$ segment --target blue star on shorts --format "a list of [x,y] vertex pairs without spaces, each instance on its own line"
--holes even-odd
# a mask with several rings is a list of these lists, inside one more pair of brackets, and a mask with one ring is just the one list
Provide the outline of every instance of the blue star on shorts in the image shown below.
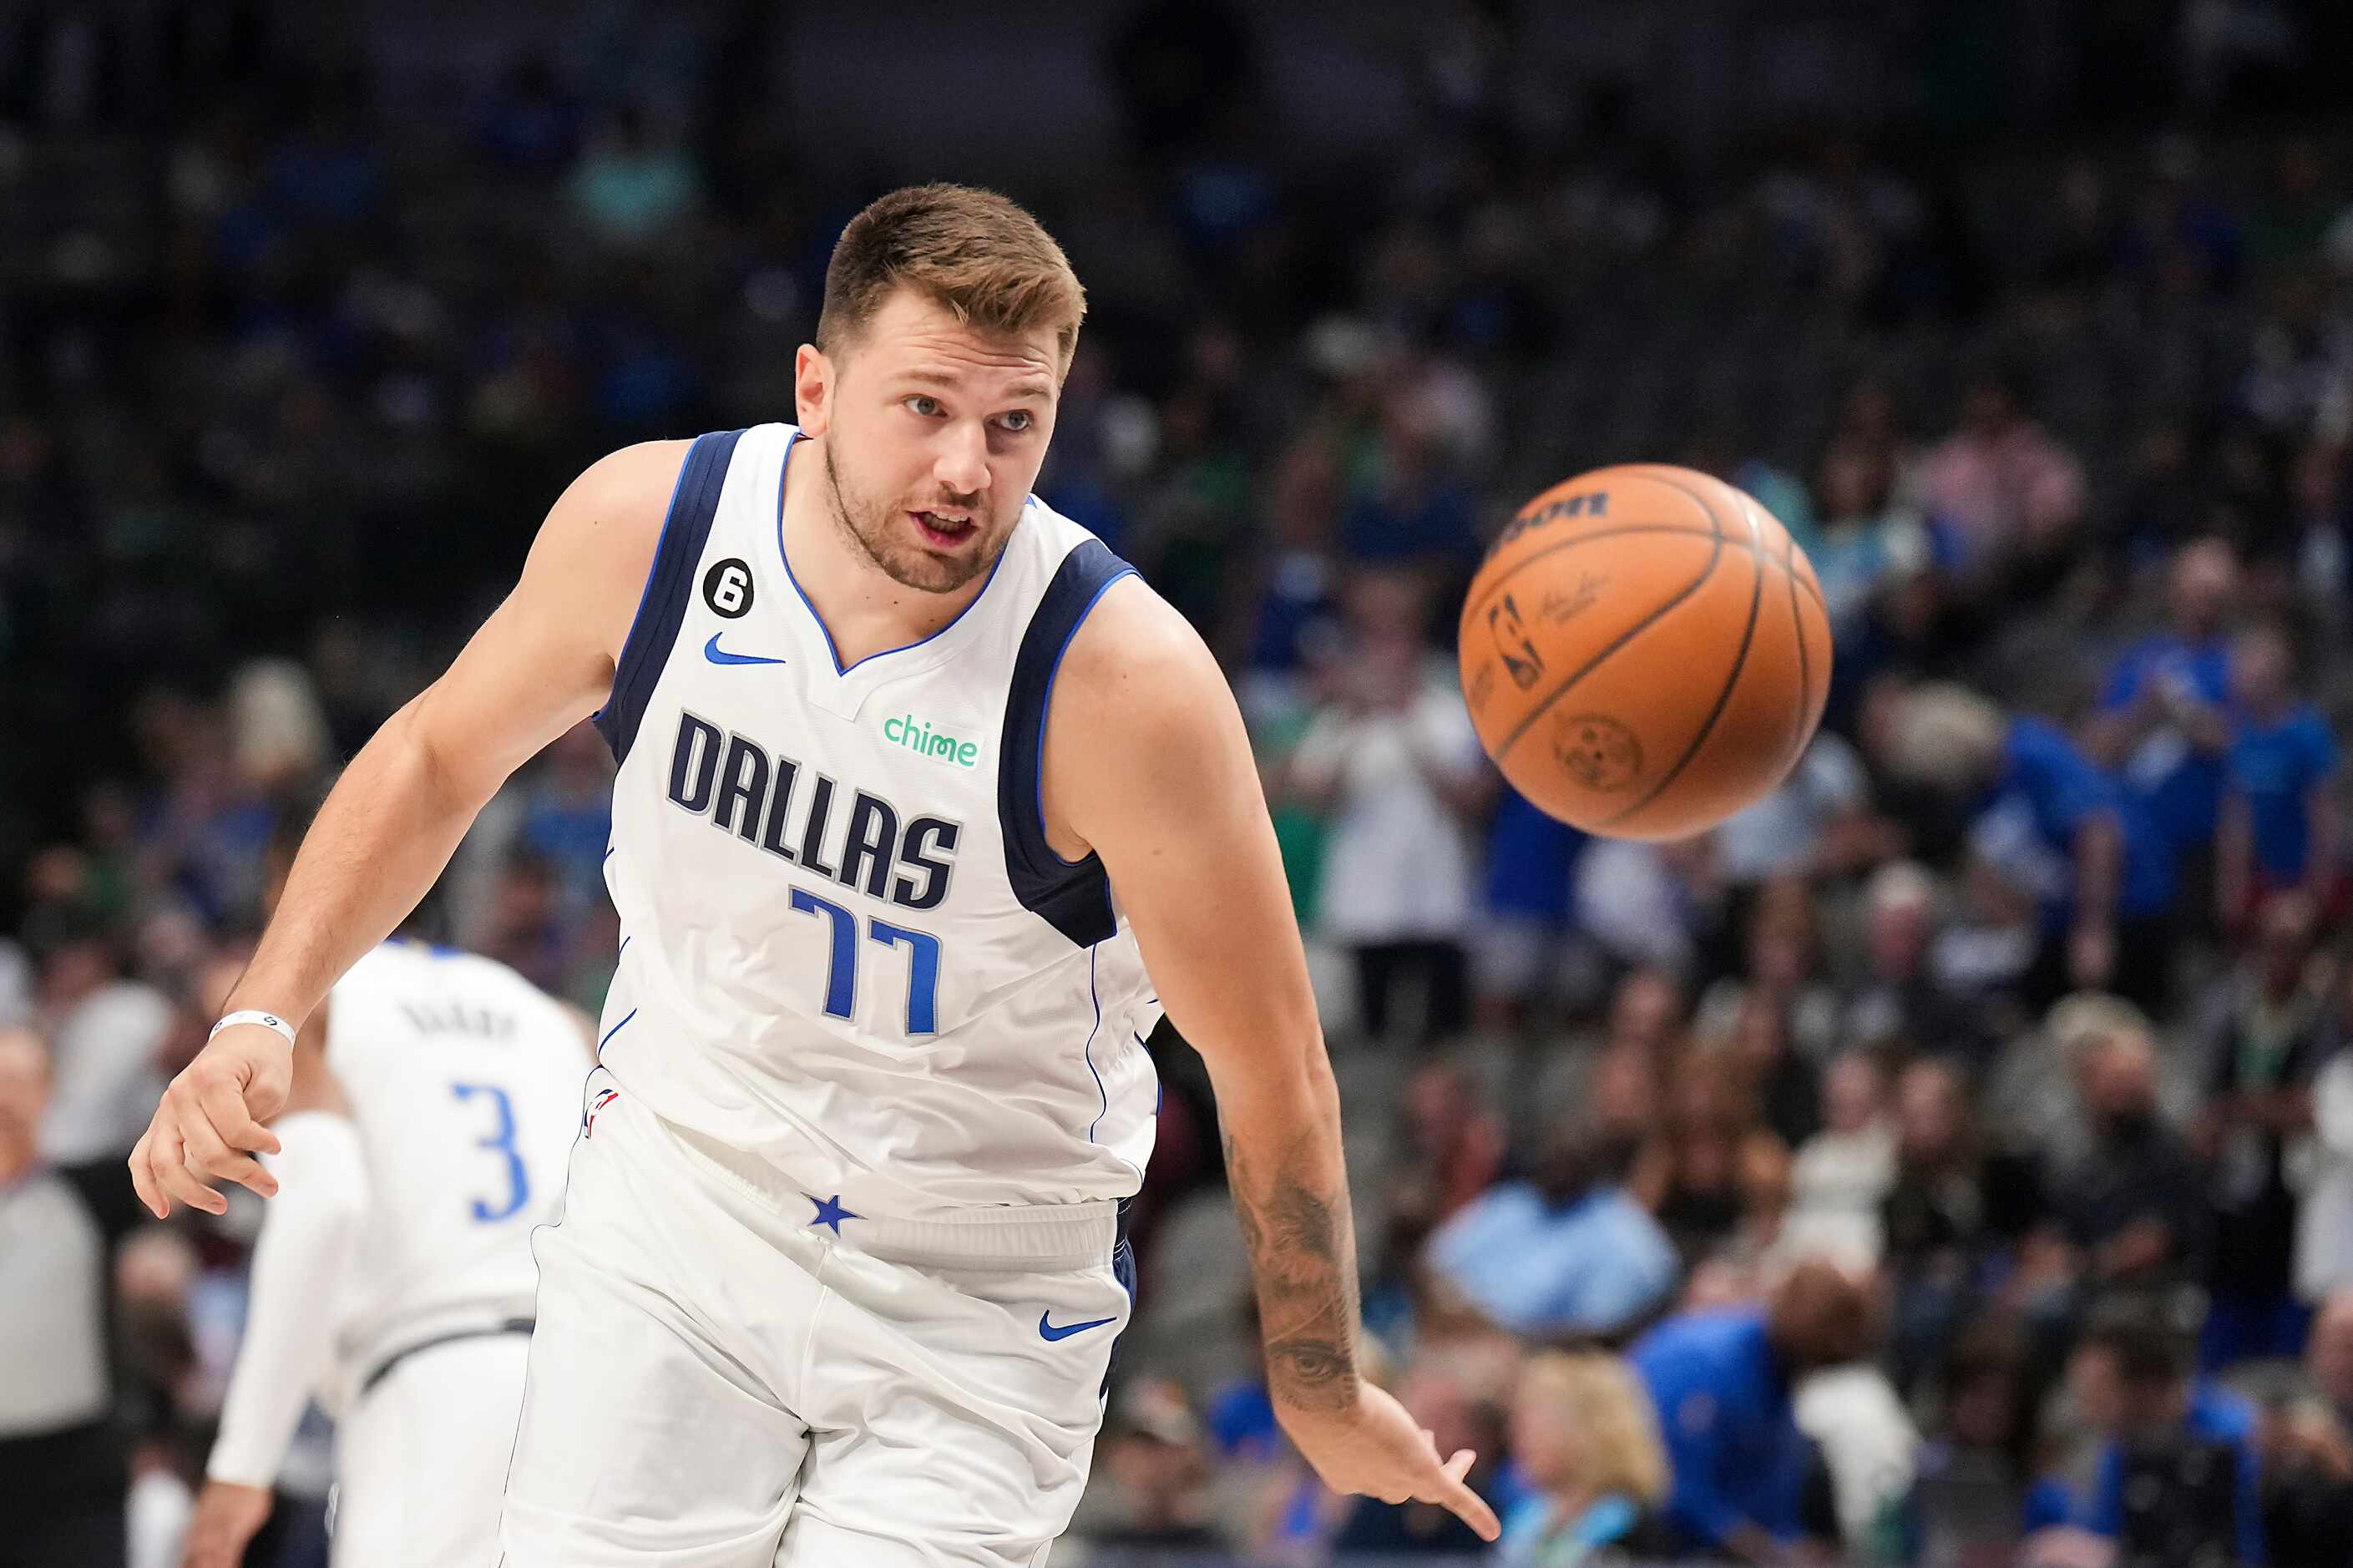
[[840,1233],[840,1221],[862,1217],[841,1206],[839,1194],[832,1198],[822,1200],[805,1194],[815,1206],[817,1211],[811,1225],[829,1226],[838,1237]]

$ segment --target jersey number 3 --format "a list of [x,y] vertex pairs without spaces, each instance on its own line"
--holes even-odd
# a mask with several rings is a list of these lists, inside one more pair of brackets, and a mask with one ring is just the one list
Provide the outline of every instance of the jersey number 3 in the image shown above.
[[510,1099],[504,1088],[485,1084],[459,1083],[452,1085],[455,1097],[462,1102],[480,1095],[492,1100],[498,1118],[497,1131],[479,1141],[476,1146],[503,1156],[509,1190],[502,1203],[495,1205],[478,1196],[471,1201],[471,1216],[476,1222],[489,1224],[505,1219],[522,1209],[531,1194],[528,1172],[514,1144],[516,1128]]
[[[867,933],[871,941],[885,947],[905,946],[911,955],[904,1029],[911,1036],[931,1035],[936,1031],[936,1003],[942,947],[937,937],[870,918]],[[827,1016],[852,1019],[858,980],[858,918],[850,910],[797,888],[791,894],[791,907],[798,911],[825,917],[829,925],[830,956],[823,1012]]]

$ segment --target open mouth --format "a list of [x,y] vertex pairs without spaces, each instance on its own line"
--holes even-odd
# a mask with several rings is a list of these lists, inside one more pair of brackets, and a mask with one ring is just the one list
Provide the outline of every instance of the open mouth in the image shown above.
[[909,513],[928,543],[939,548],[952,548],[962,543],[976,531],[977,520],[973,517],[924,510]]

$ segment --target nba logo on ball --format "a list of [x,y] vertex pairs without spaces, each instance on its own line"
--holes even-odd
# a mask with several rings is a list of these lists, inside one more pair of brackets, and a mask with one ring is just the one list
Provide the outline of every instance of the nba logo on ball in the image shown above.
[[1488,622],[1500,658],[1514,684],[1524,690],[1533,687],[1543,674],[1544,666],[1541,655],[1528,637],[1514,599],[1508,592],[1488,610]]
[[[1462,687],[1482,744],[1517,791],[1551,815],[1589,832],[1638,839],[1673,839],[1702,832],[1771,791],[1786,776],[1818,726],[1828,693],[1832,639],[1814,570],[1783,525],[1746,493],[1699,471],[1662,465],[1622,465],[1584,474],[1535,497],[1514,516],[1475,577],[1462,610],[1458,644]],[[1524,615],[1526,605],[1574,605],[1574,613]]]

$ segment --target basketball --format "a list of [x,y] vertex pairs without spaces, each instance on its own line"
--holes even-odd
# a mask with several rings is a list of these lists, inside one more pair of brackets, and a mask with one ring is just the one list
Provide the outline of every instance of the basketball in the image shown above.
[[1786,527],[1743,490],[1695,470],[1663,465],[1622,465],[1596,469],[1542,492],[1517,511],[1474,578],[1459,623],[1458,647],[1462,690],[1482,743],[1514,788],[1548,814],[1588,832],[1630,839],[1675,839],[1703,831],[1770,792],[1791,769],[1822,716],[1831,666],[1831,637],[1818,578]]

